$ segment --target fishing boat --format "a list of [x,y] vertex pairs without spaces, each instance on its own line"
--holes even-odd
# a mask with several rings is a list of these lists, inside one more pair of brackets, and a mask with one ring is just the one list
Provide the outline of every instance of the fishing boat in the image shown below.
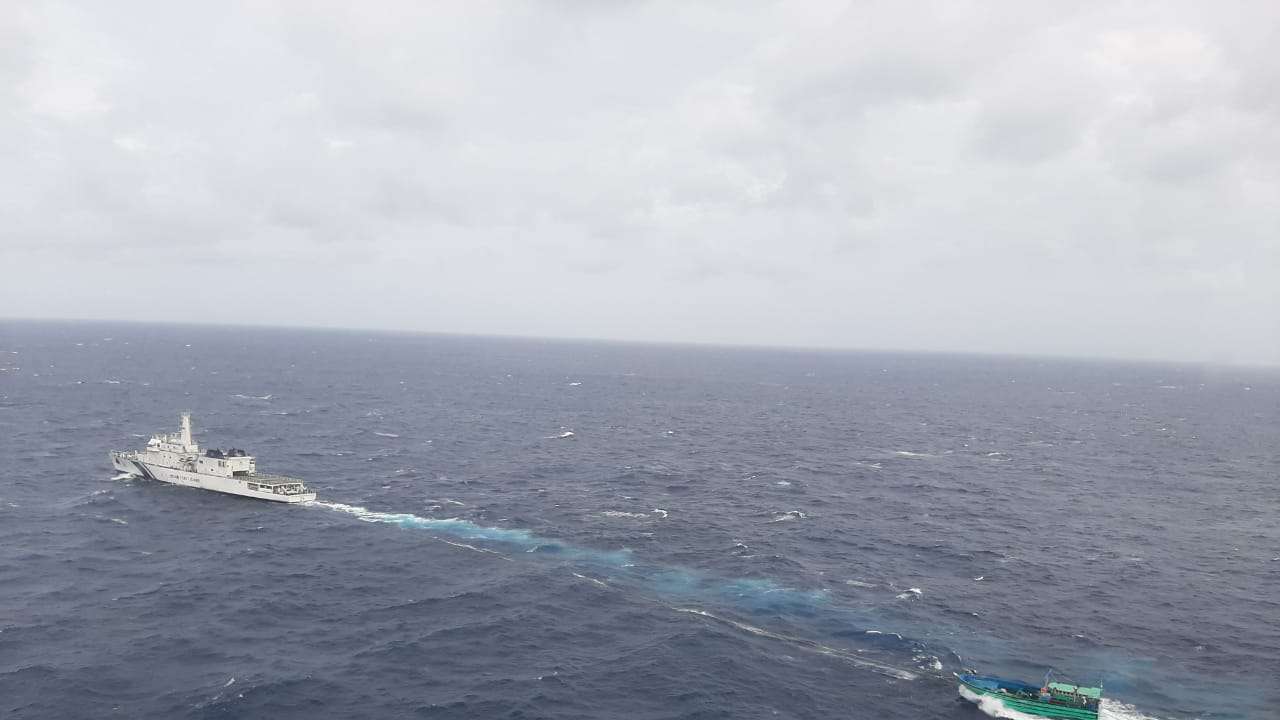
[[1040,686],[1019,681],[990,676],[956,674],[959,684],[959,695],[983,707],[985,698],[993,698],[1006,708],[1037,717],[1066,720],[1096,720],[1102,696],[1102,687],[1090,687],[1051,681],[1049,672]]

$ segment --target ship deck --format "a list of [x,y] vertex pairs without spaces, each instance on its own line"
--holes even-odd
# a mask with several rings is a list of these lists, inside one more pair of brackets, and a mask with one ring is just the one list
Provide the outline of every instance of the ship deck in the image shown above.
[[304,484],[303,479],[279,475],[259,473],[250,474],[236,477],[238,479],[259,484],[265,486],[273,487],[281,485],[287,485]]

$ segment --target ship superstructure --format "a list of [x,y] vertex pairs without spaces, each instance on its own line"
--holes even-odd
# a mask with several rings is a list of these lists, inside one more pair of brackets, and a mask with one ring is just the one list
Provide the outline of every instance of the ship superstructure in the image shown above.
[[265,500],[293,503],[314,500],[317,496],[300,479],[257,472],[256,459],[243,450],[232,448],[226,451],[211,449],[203,452],[193,438],[190,413],[182,413],[180,432],[153,435],[142,451],[111,451],[109,456],[113,466],[118,471],[164,482]]

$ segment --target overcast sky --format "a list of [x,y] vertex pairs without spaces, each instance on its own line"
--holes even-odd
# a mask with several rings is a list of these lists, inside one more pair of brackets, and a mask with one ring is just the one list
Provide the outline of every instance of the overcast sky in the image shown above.
[[25,2],[0,2],[0,315],[385,328],[449,332],[804,346],[1052,354],[1280,364],[1280,2],[1151,2],[588,2]]

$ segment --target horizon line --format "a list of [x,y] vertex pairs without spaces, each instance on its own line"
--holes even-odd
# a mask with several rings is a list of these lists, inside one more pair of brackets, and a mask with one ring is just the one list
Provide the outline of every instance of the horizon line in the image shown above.
[[80,317],[20,317],[0,315],[0,322],[86,324],[120,324],[127,325],[264,330],[298,330],[324,332],[362,333],[480,339],[540,341],[544,342],[630,345],[715,350],[776,351],[798,353],[847,353],[856,354],[946,356],[976,358],[1097,363],[1128,363],[1138,365],[1154,365],[1275,371],[1280,370],[1280,363],[1218,361],[1106,355],[1068,355],[970,350],[884,348],[861,346],[821,346],[788,344],[768,345],[748,343],[572,336],[556,336],[502,333],[487,333],[399,328],[239,322],[150,320]]

